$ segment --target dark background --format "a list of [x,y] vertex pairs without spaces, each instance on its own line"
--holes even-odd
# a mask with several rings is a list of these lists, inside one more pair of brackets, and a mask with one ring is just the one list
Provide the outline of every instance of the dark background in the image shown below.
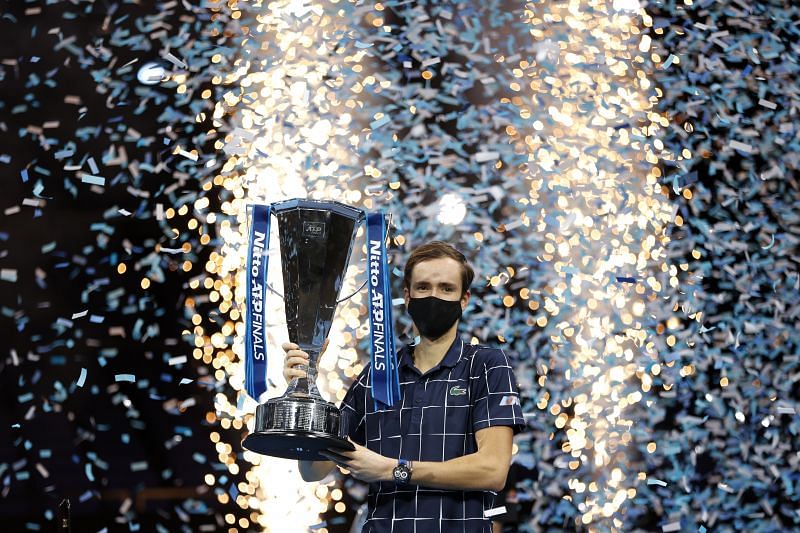
[[[179,1],[166,11],[164,2],[74,4],[14,1],[1,3],[0,118],[3,190],[0,199],[0,268],[17,270],[17,280],[0,282],[0,337],[4,345],[0,368],[0,512],[5,527],[53,530],[58,501],[70,498],[74,531],[109,529],[153,531],[158,524],[172,531],[184,526],[194,531],[222,529],[225,515],[247,516],[230,497],[225,505],[204,481],[205,473],[227,474],[231,497],[243,475],[231,476],[214,452],[207,412],[213,413],[214,381],[206,366],[192,357],[189,315],[185,301],[188,281],[201,273],[209,250],[194,246],[186,255],[157,254],[157,245],[175,249],[192,240],[171,231],[184,225],[190,214],[159,221],[154,215],[156,204],[179,208],[178,196],[198,193],[201,183],[180,178],[181,162],[172,155],[173,145],[210,128],[202,123],[196,131],[164,126],[162,113],[187,114],[169,84],[137,92],[137,66],[148,60],[159,60],[158,37],[148,44],[135,26],[145,20],[162,21],[173,36],[180,27],[201,31],[209,25],[208,16],[189,11]],[[87,157],[93,157],[107,186],[93,188],[64,166],[79,164],[90,173]],[[131,176],[129,166],[102,163],[112,144],[140,166],[139,176]],[[126,29],[139,38],[125,44],[111,34]],[[116,374],[136,374],[136,383],[114,381]],[[70,39],[76,53],[58,45],[61,38]],[[169,358],[183,355],[187,363],[169,366]],[[155,280],[146,291],[139,283],[146,275]],[[126,72],[118,68],[135,58],[139,62]],[[27,197],[42,202],[37,207],[21,205]],[[82,388],[76,384],[83,368],[88,372]],[[80,104],[64,103],[68,95],[80,97]],[[186,259],[194,263],[187,273],[180,267]],[[141,141],[131,140],[130,128],[141,134]],[[126,264],[126,274],[118,274],[118,264]],[[75,153],[70,156],[57,155],[64,148]],[[84,311],[88,315],[73,320],[71,315]],[[199,143],[213,150],[207,137]],[[166,193],[164,183],[178,186]],[[111,229],[92,225],[106,222]]]

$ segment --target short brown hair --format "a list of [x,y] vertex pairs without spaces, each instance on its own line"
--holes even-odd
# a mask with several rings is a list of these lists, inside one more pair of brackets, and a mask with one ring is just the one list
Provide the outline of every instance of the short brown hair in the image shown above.
[[474,271],[463,254],[450,244],[442,241],[434,240],[421,245],[413,250],[404,268],[404,286],[410,290],[411,277],[414,266],[421,262],[433,259],[444,258],[451,258],[457,261],[461,266],[462,296],[467,292],[474,278]]

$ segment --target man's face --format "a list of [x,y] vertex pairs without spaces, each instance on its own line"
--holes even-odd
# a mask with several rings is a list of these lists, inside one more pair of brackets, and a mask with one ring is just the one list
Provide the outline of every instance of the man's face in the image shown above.
[[454,259],[447,257],[443,257],[420,262],[414,266],[411,275],[410,288],[404,288],[404,299],[407,307],[411,298],[422,298],[432,296],[445,300],[456,301],[461,300],[462,311],[466,308],[470,294],[468,290],[462,297],[461,264]]

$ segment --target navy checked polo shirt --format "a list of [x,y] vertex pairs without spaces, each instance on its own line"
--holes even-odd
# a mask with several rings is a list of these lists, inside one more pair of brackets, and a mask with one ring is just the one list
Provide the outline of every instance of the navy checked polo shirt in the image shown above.
[[[467,344],[457,337],[440,363],[423,375],[413,365],[412,347],[405,346],[398,352],[401,395],[402,401],[387,409],[375,409],[371,388],[370,364],[351,385],[340,407],[351,414],[350,437],[356,442],[386,457],[418,461],[445,461],[478,451],[474,432],[490,426],[512,426],[515,434],[523,429],[524,421],[513,371],[503,351],[483,346]],[[484,516],[484,512],[493,508],[495,491],[466,491],[435,489],[414,485],[400,486],[392,482],[370,483],[368,501],[368,515],[362,533],[491,533],[491,519]]]

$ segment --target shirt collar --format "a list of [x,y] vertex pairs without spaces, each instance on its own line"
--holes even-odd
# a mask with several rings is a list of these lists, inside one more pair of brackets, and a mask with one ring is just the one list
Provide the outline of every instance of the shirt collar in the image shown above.
[[[440,362],[434,367],[427,372],[431,372],[441,367],[445,367],[452,368],[457,364],[463,354],[464,344],[463,340],[457,335],[453,342]],[[413,362],[413,353],[414,345],[406,344],[401,351],[399,366],[401,367],[405,366],[410,369],[414,369]]]

